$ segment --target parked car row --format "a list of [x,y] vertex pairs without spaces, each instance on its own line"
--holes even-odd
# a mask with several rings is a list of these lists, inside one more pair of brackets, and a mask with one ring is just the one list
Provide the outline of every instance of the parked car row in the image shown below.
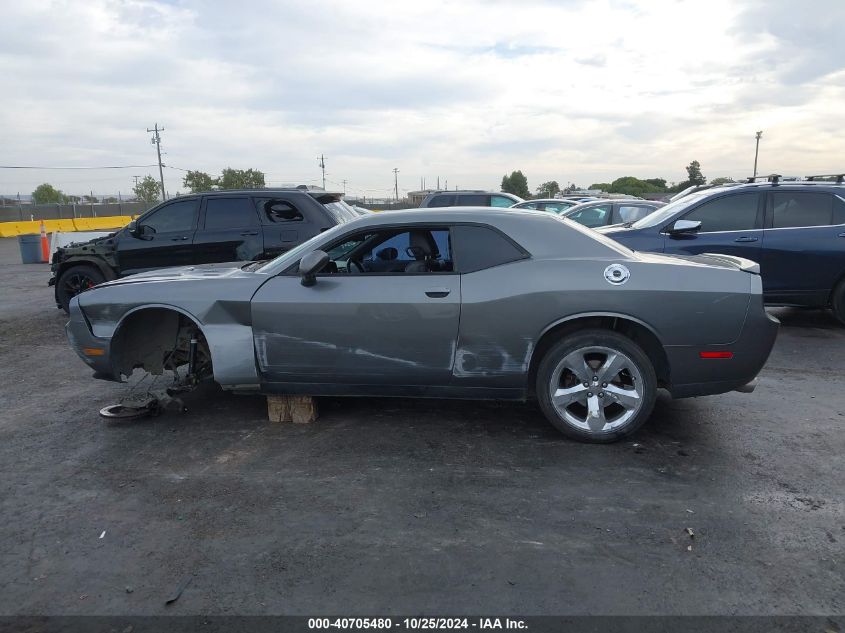
[[[832,307],[838,318],[845,319],[845,187],[840,183],[770,182],[716,187],[691,192],[665,206],[645,200],[598,200],[564,207],[563,200],[517,201],[510,207],[490,208],[498,194],[479,192],[440,192],[453,206],[362,215],[333,194],[294,190],[268,190],[201,194],[164,203],[106,240],[68,249],[53,260],[59,285],[70,271],[101,270],[101,275],[67,296],[69,341],[99,378],[122,381],[138,367],[155,374],[187,365],[187,385],[213,379],[228,390],[261,393],[536,399],[549,421],[566,435],[586,441],[607,442],[629,435],[649,417],[657,387],[681,397],[750,390],[774,343],[778,321],[765,312],[764,303]],[[180,252],[188,265],[157,272],[148,269],[175,263],[164,254]],[[463,204],[482,195],[486,208]]]
[[267,263],[221,263],[153,271],[103,283],[71,298],[68,336],[72,346],[99,378],[121,381],[137,368],[157,375],[187,365],[186,385],[212,379],[230,391],[269,394],[536,399],[549,421],[564,434],[583,441],[609,442],[632,434],[650,416],[658,387],[678,398],[751,389],[774,343],[778,322],[764,311],[758,264],[741,258],[721,255],[686,257],[635,253],[596,232],[547,212],[472,207],[372,213],[332,227]]

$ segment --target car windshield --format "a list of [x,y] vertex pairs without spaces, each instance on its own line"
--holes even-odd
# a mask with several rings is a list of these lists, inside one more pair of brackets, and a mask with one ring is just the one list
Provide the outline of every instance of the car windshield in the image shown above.
[[328,238],[341,231],[344,227],[345,222],[333,227],[317,235],[277,257],[266,262],[254,271],[260,273],[272,273],[276,271],[283,270],[312,250],[315,250],[316,245],[323,242]]
[[605,235],[569,219],[563,214],[549,214],[557,220],[564,223],[569,227],[581,233],[626,257],[634,257],[634,251]]
[[338,223],[341,224],[357,218],[359,215],[349,204],[342,200],[338,200],[332,202],[324,203],[325,207]]
[[658,225],[672,217],[677,213],[693,205],[711,193],[710,191],[701,191],[701,192],[690,194],[670,203],[633,224],[632,228],[637,229],[648,228]]

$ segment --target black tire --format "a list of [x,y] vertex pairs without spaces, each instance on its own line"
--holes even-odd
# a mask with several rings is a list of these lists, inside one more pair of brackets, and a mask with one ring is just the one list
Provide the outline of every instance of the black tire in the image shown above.
[[831,294],[831,305],[835,318],[845,326],[845,278],[835,287]]
[[[596,329],[579,331],[566,336],[551,347],[542,358],[537,373],[536,392],[541,409],[549,421],[564,435],[583,442],[606,443],[617,441],[634,433],[651,415],[656,397],[657,381],[652,362],[642,349],[630,339],[613,331]],[[588,384],[581,383],[568,368],[560,370],[567,357],[597,359],[589,361],[599,366],[610,360],[610,353],[588,351],[595,348],[616,353],[626,368],[615,374],[607,373],[613,383],[608,387],[606,383],[593,383],[597,375],[587,377]],[[601,417],[592,418],[588,408],[589,399],[584,398],[584,404],[574,399],[562,413],[552,400],[552,380],[562,380],[558,388],[587,391],[594,403],[601,403]],[[609,417],[602,430],[580,427],[577,418],[580,409],[587,418],[580,423],[589,427],[594,418],[600,426],[608,411],[616,417]],[[634,398],[623,397],[621,401],[615,394],[621,393],[630,394],[631,390],[637,395],[636,404],[626,407],[620,403]],[[583,369],[599,375],[600,371],[584,363]],[[581,350],[588,350],[587,356],[582,356]]]
[[56,294],[58,301],[65,312],[69,312],[69,301],[83,290],[101,283],[105,281],[105,277],[100,270],[91,265],[76,265],[68,268],[61,274],[57,281],[57,289]]

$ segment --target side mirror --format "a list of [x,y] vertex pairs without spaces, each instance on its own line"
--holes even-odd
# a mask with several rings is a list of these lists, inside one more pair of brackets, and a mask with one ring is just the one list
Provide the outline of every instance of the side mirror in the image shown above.
[[299,271],[302,285],[308,287],[313,286],[316,282],[316,274],[326,266],[330,260],[329,255],[325,252],[321,250],[316,250],[307,254],[300,260],[299,267]]
[[134,237],[138,237],[138,226],[136,220],[132,220],[126,226],[128,234]]
[[701,229],[702,225],[701,221],[684,220],[682,219],[676,221],[669,227],[667,227],[666,232],[670,235],[686,235],[696,233]]

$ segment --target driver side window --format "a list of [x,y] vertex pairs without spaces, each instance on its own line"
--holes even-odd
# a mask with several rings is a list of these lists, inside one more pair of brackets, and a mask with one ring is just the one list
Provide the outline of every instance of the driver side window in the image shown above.
[[329,248],[330,263],[322,273],[380,274],[429,273],[450,272],[454,270],[449,233],[448,229],[415,228],[405,230],[387,230],[357,234]]
[[172,202],[139,221],[140,226],[147,227],[156,233],[191,231],[195,228],[198,205],[198,199],[190,199]]

